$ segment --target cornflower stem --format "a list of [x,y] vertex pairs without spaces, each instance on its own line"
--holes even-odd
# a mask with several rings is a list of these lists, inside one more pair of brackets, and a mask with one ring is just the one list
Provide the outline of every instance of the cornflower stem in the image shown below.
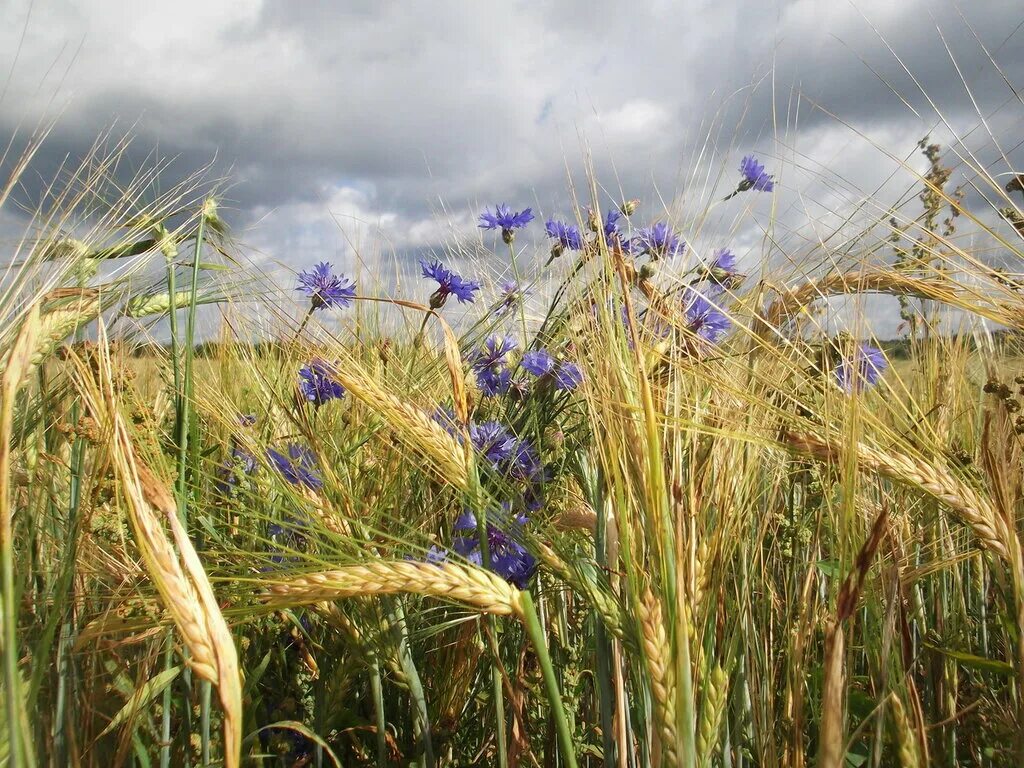
[[556,674],[548,651],[546,638],[530,593],[524,590],[519,597],[524,625],[536,652],[541,669],[545,687],[554,721],[558,746],[564,765],[568,768],[577,768],[571,731],[562,701]]
[[421,324],[413,343],[413,347],[419,347],[422,343],[426,327],[431,313],[425,313]]
[[[521,291],[523,286],[522,280],[518,266],[515,250],[513,242],[509,242],[508,244],[513,272],[518,287]],[[525,302],[520,302],[518,307],[523,339],[523,350],[526,351],[528,347],[528,335],[525,314]]]
[[292,345],[298,340],[312,316],[316,308],[311,304],[303,318],[296,332],[291,341]]

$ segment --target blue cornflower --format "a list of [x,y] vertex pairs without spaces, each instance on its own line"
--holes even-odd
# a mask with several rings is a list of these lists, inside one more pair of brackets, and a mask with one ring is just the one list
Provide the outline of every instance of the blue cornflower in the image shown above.
[[314,266],[311,270],[300,272],[298,278],[300,284],[297,290],[303,291],[311,300],[311,310],[335,306],[343,308],[348,307],[355,296],[356,287],[354,282],[342,275],[332,275],[332,265],[326,262]]
[[525,439],[516,439],[507,459],[504,468],[510,478],[525,481],[533,480],[543,473],[543,466],[536,451],[530,442]]
[[513,212],[506,204],[500,204],[495,206],[494,214],[488,208],[481,214],[479,227],[485,229],[501,229],[504,242],[510,244],[514,238],[514,230],[522,228],[534,218],[531,209],[527,208],[521,212]]
[[471,359],[471,366],[475,372],[478,385],[485,396],[496,396],[508,391],[511,378],[511,374],[505,367],[505,359],[508,354],[517,348],[517,343],[513,338],[491,335],[485,342],[483,348],[476,352]]
[[237,419],[238,424],[245,427],[252,426],[256,424],[257,418],[255,414],[238,414]]
[[323,487],[323,482],[317,470],[317,462],[315,456],[308,447],[293,443],[287,447],[287,456],[274,449],[267,449],[266,454],[269,460],[286,481],[293,485],[305,487],[315,491]]
[[496,468],[507,460],[516,446],[516,439],[504,426],[497,422],[492,421],[479,424],[472,424],[469,429],[471,443],[476,450]]
[[852,357],[844,356],[836,366],[834,372],[837,383],[848,394],[876,384],[889,365],[882,350],[867,343],[858,343],[855,348]]
[[515,338],[492,335],[486,339],[482,348],[472,355],[471,364],[475,370],[498,367],[504,365],[506,356],[517,348],[518,344]]
[[582,380],[582,372],[576,363],[566,361],[556,362],[555,358],[546,350],[538,349],[527,353],[522,357],[521,366],[530,373],[539,378],[552,378],[556,389],[564,391],[570,391],[576,388]]
[[671,230],[667,223],[660,222],[650,227],[640,229],[629,242],[627,251],[635,256],[646,254],[653,259],[666,258],[681,254],[685,248],[685,244],[678,235]]
[[514,280],[507,280],[499,284],[500,293],[498,305],[494,312],[495,314],[500,316],[512,311],[523,302],[529,292],[528,290],[520,287],[518,282]]
[[572,391],[583,381],[583,375],[581,369],[577,364],[569,361],[563,361],[555,371],[554,378],[556,389],[564,391]]
[[737,272],[737,257],[728,249],[720,249],[714,253],[712,262],[705,275],[716,283],[726,288],[736,287],[744,277]]
[[765,172],[765,166],[759,162],[753,155],[748,155],[742,159],[740,167],[742,178],[737,188],[736,193],[750,190],[770,192],[774,189],[774,179]]
[[436,565],[441,564],[447,561],[448,555],[447,550],[441,548],[437,545],[432,545],[427,551],[425,557],[425,562]]
[[461,437],[458,427],[458,423],[453,409],[449,407],[439,405],[431,416],[431,419],[438,424],[447,432],[454,437],[460,438]]
[[547,236],[555,240],[551,250],[551,257],[558,257],[565,249],[574,250],[581,250],[583,246],[583,237],[577,226],[550,219],[545,224]]
[[618,221],[622,217],[622,213],[617,209],[612,209],[608,210],[603,225],[603,230],[606,242],[610,244],[619,237]]
[[224,494],[230,493],[231,489],[239,484],[244,476],[254,474],[257,469],[257,462],[255,457],[245,448],[239,444],[233,439],[233,445],[231,449],[229,458],[217,469],[215,487],[220,492]]
[[684,294],[684,309],[689,331],[708,342],[714,344],[731,328],[731,321],[724,313],[715,306],[702,294],[688,287]]
[[525,353],[522,358],[521,363],[522,367],[534,376],[541,377],[545,376],[551,372],[555,366],[555,360],[547,350],[539,349]]
[[507,393],[511,383],[511,373],[507,368],[499,367],[494,368],[484,368],[476,370],[476,380],[482,394],[486,397],[494,397]]
[[423,277],[437,281],[439,287],[430,297],[430,308],[437,309],[444,305],[449,295],[454,294],[460,303],[473,302],[475,292],[480,289],[480,284],[476,281],[464,279],[444,266],[440,261],[435,260],[431,262],[420,260]]
[[299,370],[299,390],[303,398],[317,406],[321,405],[333,399],[339,399],[345,396],[345,388],[333,378],[336,372],[333,366],[320,359],[314,359]]
[[[496,523],[487,522],[487,539],[491,570],[518,588],[525,589],[536,568],[537,561],[517,540],[512,532],[521,527],[528,521],[521,515],[510,521],[500,520]],[[482,565],[482,558],[475,514],[467,510],[457,519],[454,527],[455,531],[469,534],[453,538],[453,549],[469,561],[477,565]]]

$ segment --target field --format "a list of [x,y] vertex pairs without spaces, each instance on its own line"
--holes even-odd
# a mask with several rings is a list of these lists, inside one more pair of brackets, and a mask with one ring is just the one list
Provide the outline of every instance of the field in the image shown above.
[[[217,188],[199,178],[159,194],[149,173],[124,188],[113,155],[99,150],[52,188],[24,239],[6,252],[0,420],[0,553],[4,650],[1,754],[6,765],[271,766],[384,765],[463,766],[1004,766],[1024,764],[1024,555],[1021,548],[1023,399],[1022,184],[924,140],[919,153],[895,171],[907,189],[899,206],[864,210],[818,242],[766,234],[758,271],[740,275],[727,243],[696,252],[692,230],[713,209],[738,217],[771,199],[775,170],[750,157],[723,172],[728,189],[682,214],[609,193],[591,177],[568,198],[575,217],[544,222],[527,209],[489,208],[480,214],[480,238],[404,268],[400,292],[331,264],[306,264],[283,285],[248,258],[221,219]],[[870,334],[878,300],[900,305],[899,338],[879,340]],[[847,330],[836,330],[825,311],[834,298],[848,301]],[[15,164],[0,200],[8,204],[26,164]]]

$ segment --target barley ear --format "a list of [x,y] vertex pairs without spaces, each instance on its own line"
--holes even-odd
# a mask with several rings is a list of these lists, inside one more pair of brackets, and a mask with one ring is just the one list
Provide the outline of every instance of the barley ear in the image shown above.
[[706,678],[697,737],[697,751],[699,766],[703,768],[712,764],[713,753],[718,744],[719,736],[728,696],[728,675],[720,665],[716,665]]
[[[235,645],[202,565],[178,517],[175,503],[168,489],[136,456],[131,438],[117,408],[111,381],[111,371],[104,330],[101,324],[99,336],[99,364],[97,380],[101,395],[82,366],[78,366],[76,379],[83,396],[94,414],[105,416],[111,434],[110,451],[114,468],[127,502],[127,511],[133,534],[149,575],[191,654],[188,663],[197,676],[216,685],[223,713],[225,767],[236,768],[240,763],[242,734],[242,703],[240,673]],[[167,537],[161,517],[170,528],[177,548],[177,553]]]

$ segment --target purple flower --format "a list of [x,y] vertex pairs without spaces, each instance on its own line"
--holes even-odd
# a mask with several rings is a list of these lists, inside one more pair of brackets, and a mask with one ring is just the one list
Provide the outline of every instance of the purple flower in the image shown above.
[[737,272],[737,258],[729,249],[720,249],[714,253],[712,263],[706,271],[705,276],[721,286],[727,288],[736,287],[744,277]]
[[606,242],[610,244],[619,236],[618,222],[623,214],[617,209],[612,208],[607,213],[604,222],[603,229]]
[[[487,539],[491,570],[518,588],[525,589],[536,568],[536,559],[516,540],[515,531],[527,522],[525,516],[519,516],[511,521],[500,519],[507,516],[507,512],[492,524],[489,519],[487,526]],[[456,521],[454,528],[456,532],[465,532],[470,535],[453,537],[453,549],[464,558],[477,565],[481,565],[482,561],[476,516],[467,510]]]
[[582,372],[578,365],[572,362],[565,361],[560,364],[555,373],[555,388],[564,391],[572,391],[582,382],[583,378]]
[[471,359],[471,365],[476,374],[477,383],[484,395],[493,397],[508,391],[511,378],[510,372],[504,367],[506,356],[517,347],[517,343],[513,338],[491,335],[485,342],[483,348],[476,352]]
[[539,349],[525,353],[522,358],[521,363],[522,367],[530,373],[538,377],[542,377],[550,373],[555,368],[555,361],[549,352],[543,349]]
[[684,294],[684,309],[689,331],[713,345],[731,328],[731,321],[723,312],[716,307],[702,294],[688,287]]
[[237,421],[240,426],[246,427],[255,425],[257,421],[257,418],[255,414],[239,414],[237,417]]
[[215,485],[216,489],[223,494],[228,494],[234,486],[238,485],[244,476],[254,474],[257,469],[257,462],[255,457],[244,447],[234,441],[229,458],[217,469]]
[[552,248],[552,255],[559,255],[564,249],[575,250],[580,250],[583,246],[583,237],[577,226],[558,221],[551,219],[546,222],[546,232],[548,237],[556,241]]
[[504,365],[506,356],[517,348],[518,344],[514,338],[492,335],[486,339],[482,348],[471,357],[471,365],[476,370],[498,367]]
[[514,238],[514,230],[522,228],[534,218],[531,209],[527,208],[521,212],[514,212],[505,204],[495,205],[494,214],[488,208],[481,214],[479,227],[483,229],[501,229],[503,240],[507,243],[511,243]]
[[486,397],[495,397],[507,393],[511,383],[511,372],[506,368],[497,367],[499,368],[484,368],[476,370],[476,380],[482,394]]
[[497,468],[507,460],[516,446],[516,438],[500,423],[491,421],[480,424],[472,424],[469,429],[471,443],[476,450],[496,468]]
[[504,468],[510,478],[522,481],[530,481],[543,474],[543,466],[537,453],[529,441],[522,439],[516,439],[512,447]]
[[737,258],[729,249],[720,249],[714,253],[711,269],[714,271],[718,271],[732,274],[736,272]]
[[300,272],[298,278],[300,284],[297,290],[303,291],[311,300],[311,306],[312,310],[335,306],[343,308],[348,307],[355,296],[355,283],[344,276],[332,274],[332,265],[326,262],[314,266],[311,270]]
[[516,308],[525,298],[528,294],[528,290],[520,288],[519,284],[514,280],[500,282],[499,287],[501,292],[498,305],[494,312],[495,314],[500,316],[509,312]]
[[439,405],[432,414],[431,419],[438,424],[453,437],[459,437],[458,423],[453,409],[446,406]]
[[838,384],[846,393],[850,394],[877,383],[888,366],[888,362],[882,350],[867,343],[859,343],[855,348],[852,358],[844,356],[835,367],[834,374]]
[[299,370],[299,390],[303,398],[318,407],[333,399],[339,399],[345,396],[345,388],[333,378],[336,372],[333,366],[320,359],[315,359]]
[[664,222],[660,222],[651,227],[640,229],[629,242],[627,251],[635,256],[646,254],[653,259],[666,258],[681,254],[685,248],[685,243]]
[[749,190],[771,192],[774,188],[774,182],[772,177],[765,172],[765,167],[752,155],[748,155],[741,160],[740,171],[743,177],[737,188],[737,193]]
[[444,266],[440,261],[435,260],[431,262],[420,260],[423,277],[437,281],[438,289],[430,296],[430,308],[437,309],[444,305],[449,295],[454,294],[460,303],[473,302],[475,292],[480,289],[480,284],[476,281],[464,279]]
[[268,459],[285,480],[291,484],[315,490],[322,488],[323,482],[317,471],[317,462],[311,450],[307,447],[293,443],[288,446],[288,452],[287,456],[273,449],[267,449],[266,454]]

